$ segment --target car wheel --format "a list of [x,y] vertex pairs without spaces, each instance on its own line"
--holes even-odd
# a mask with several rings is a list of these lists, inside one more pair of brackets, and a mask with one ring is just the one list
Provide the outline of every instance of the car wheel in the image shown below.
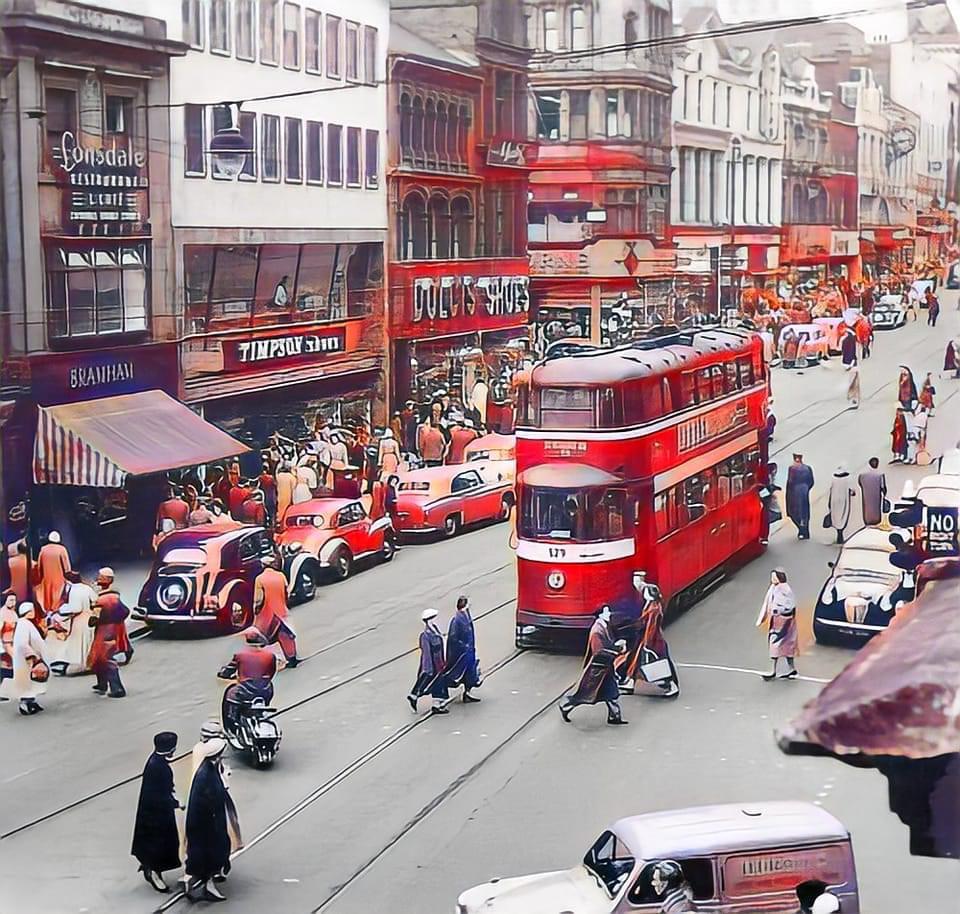
[[383,546],[381,552],[381,560],[386,563],[392,561],[396,553],[396,544],[392,536],[385,536]]
[[454,514],[449,516],[444,520],[443,529],[443,535],[448,538],[455,536],[459,532],[461,525],[460,515]]
[[332,573],[335,579],[341,581],[346,579],[350,575],[352,566],[352,559],[348,550],[344,549],[340,549],[335,555],[331,564]]
[[298,602],[310,602],[316,597],[317,581],[314,571],[308,567],[304,567],[299,571],[294,592],[297,596]]
[[502,499],[500,509],[497,515],[497,520],[501,522],[506,521],[509,519],[512,507],[512,503],[510,499],[506,497]]
[[230,613],[227,628],[232,633],[240,633],[252,626],[254,617],[252,593],[245,588],[235,588],[228,596]]

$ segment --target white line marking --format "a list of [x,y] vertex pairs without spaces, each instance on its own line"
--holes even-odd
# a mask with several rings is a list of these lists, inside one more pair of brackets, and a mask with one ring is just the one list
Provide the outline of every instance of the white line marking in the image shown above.
[[[749,674],[760,676],[765,675],[764,671],[746,668],[733,667],[710,664],[692,663],[677,663],[676,665],[682,668],[701,669]],[[796,680],[825,684],[832,681],[828,679],[799,675]]]

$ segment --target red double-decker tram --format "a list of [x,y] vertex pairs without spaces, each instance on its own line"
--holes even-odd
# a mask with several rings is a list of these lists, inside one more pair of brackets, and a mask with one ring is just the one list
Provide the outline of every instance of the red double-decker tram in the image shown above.
[[602,605],[632,605],[632,572],[643,570],[673,608],[699,596],[731,567],[762,553],[769,530],[761,491],[767,482],[767,420],[768,379],[759,336],[746,330],[704,329],[671,334],[614,349],[569,347],[535,366],[521,401],[516,437],[518,570],[517,643],[519,647],[548,647],[583,637]]

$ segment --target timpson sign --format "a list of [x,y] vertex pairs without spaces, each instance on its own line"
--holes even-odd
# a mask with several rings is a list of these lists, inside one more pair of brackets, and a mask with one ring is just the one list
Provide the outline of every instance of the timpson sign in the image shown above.
[[225,370],[248,370],[311,362],[346,351],[346,334],[342,327],[323,331],[263,337],[250,340],[227,340],[222,342]]

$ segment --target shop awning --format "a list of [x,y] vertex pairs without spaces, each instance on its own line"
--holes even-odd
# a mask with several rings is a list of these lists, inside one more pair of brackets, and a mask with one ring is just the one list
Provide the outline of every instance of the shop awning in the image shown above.
[[201,418],[181,403],[158,389],[144,392],[40,408],[34,448],[34,481],[38,483],[103,487],[121,487],[128,475],[136,476],[202,464],[247,451],[247,447]]

